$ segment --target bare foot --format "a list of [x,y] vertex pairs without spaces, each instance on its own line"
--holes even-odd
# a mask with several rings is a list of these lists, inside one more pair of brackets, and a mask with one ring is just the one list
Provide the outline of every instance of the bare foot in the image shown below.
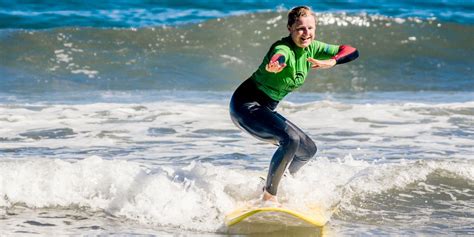
[[271,194],[265,190],[264,189],[263,194],[262,200],[265,202],[271,202],[278,203],[278,201],[277,196]]

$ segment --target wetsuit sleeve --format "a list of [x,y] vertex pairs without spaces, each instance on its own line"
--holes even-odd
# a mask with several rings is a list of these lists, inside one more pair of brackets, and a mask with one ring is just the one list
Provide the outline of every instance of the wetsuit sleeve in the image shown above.
[[332,58],[336,60],[336,64],[341,64],[349,62],[355,59],[359,56],[358,50],[352,46],[346,45],[333,45],[318,41],[314,41],[313,50],[314,50],[313,54],[313,58],[318,59],[328,59]]
[[337,45],[328,44],[323,42],[317,41],[313,41],[313,42],[310,49],[311,54],[310,54],[312,58],[320,60],[330,59],[335,56],[338,52],[339,50],[339,46]]
[[358,50],[355,48],[351,46],[347,45],[340,45],[337,53],[335,56],[331,57],[336,60],[336,64],[341,64],[349,62],[355,59],[359,56]]
[[288,46],[284,45],[278,45],[271,51],[271,55],[269,55],[270,59],[275,59],[274,56],[276,55],[280,55],[280,57],[277,57],[278,60],[280,64],[286,63],[287,60],[290,52],[289,52],[290,50]]

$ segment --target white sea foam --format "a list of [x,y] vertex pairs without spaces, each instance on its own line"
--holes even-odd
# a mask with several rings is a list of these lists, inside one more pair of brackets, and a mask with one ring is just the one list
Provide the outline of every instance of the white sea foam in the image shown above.
[[[191,162],[188,166],[180,167],[167,166],[157,167],[147,167],[134,162],[101,159],[100,157],[90,157],[73,163],[56,159],[0,160],[0,193],[4,198],[0,199],[0,207],[10,207],[19,203],[34,208],[56,207],[54,206],[88,208],[94,211],[104,211],[112,215],[137,221],[144,224],[203,231],[216,231],[222,228],[224,214],[229,212],[241,202],[257,199],[260,194],[261,185],[258,181],[258,172],[203,163]],[[328,211],[344,198],[356,195],[380,194],[391,189],[403,189],[412,183],[425,181],[427,175],[438,169],[446,169],[453,164],[432,162],[421,164],[410,162],[403,164],[387,164],[383,165],[354,160],[350,155],[339,160],[319,159],[310,163],[296,176],[283,179],[280,190],[280,199],[295,209],[302,208],[306,205],[320,205]],[[471,178],[474,173],[470,171]]]
[[[86,207],[95,210],[103,210],[113,215],[124,217],[146,223],[197,230],[216,230],[223,224],[223,213],[230,211],[237,201],[228,193],[237,192],[245,192],[240,195],[251,196],[245,191],[250,189],[247,185],[252,186],[250,178],[256,175],[247,175],[249,171],[240,171],[204,164],[191,163],[189,166],[181,168],[165,167],[154,169],[142,167],[136,163],[124,161],[110,161],[104,160],[99,157],[90,157],[83,160],[71,163],[66,161],[45,159],[16,160],[1,160],[0,165],[0,184],[0,193],[4,198],[0,199],[0,207],[6,207],[21,203],[33,208],[41,208],[58,206],[67,207],[71,206]],[[256,187],[251,192],[257,191]]]
[[[115,216],[153,225],[204,231],[216,231],[222,227],[223,216],[242,202],[259,198],[262,186],[258,177],[264,174],[275,147],[258,141],[249,135],[241,132],[232,124],[228,112],[228,96],[200,93],[196,99],[191,95],[181,96],[180,92],[137,103],[133,93],[101,93],[102,100],[115,102],[60,103],[50,102],[27,103],[13,102],[0,105],[0,185],[0,207],[9,207],[22,203],[29,207],[39,208],[60,206],[68,208],[85,207],[97,211],[104,211]],[[472,141],[472,121],[474,102],[438,102],[436,98],[429,102],[342,100],[328,98],[324,100],[301,102],[281,102],[278,111],[306,131],[315,141],[319,149],[316,160],[312,161],[294,177],[288,176],[282,180],[278,194],[280,199],[295,208],[316,203],[328,210],[338,207],[345,212],[364,213],[377,212],[366,207],[365,212],[352,200],[359,198],[370,198],[392,192],[396,193],[393,202],[408,199],[412,196],[445,193],[449,200],[463,200],[471,194],[463,183],[474,180]],[[458,180],[459,186],[439,185],[433,176]]]
[[[244,154],[255,152],[266,158],[274,147],[250,145],[256,143],[251,137],[235,128],[229,118],[227,103],[213,103],[199,104],[184,102],[163,101],[137,104],[99,103],[70,105],[66,104],[46,105],[39,104],[10,106],[1,106],[0,127],[3,139],[15,142],[3,142],[2,148],[41,147],[56,148],[67,147],[71,149],[89,148],[103,146],[120,149],[135,146],[139,143],[154,143],[147,147],[150,152],[140,154],[149,158],[154,157],[154,152],[158,152],[164,157],[220,154],[232,151]],[[326,152],[362,154],[371,158],[387,158],[392,154],[399,158],[415,158],[409,154],[423,151],[418,158],[433,157],[472,158],[473,154],[468,149],[472,144],[468,127],[462,130],[458,128],[472,125],[472,115],[466,113],[474,107],[473,102],[440,104],[405,103],[349,104],[332,101],[322,101],[302,104],[293,104],[285,101],[279,106],[279,111],[310,134],[322,148],[322,152]],[[53,135],[46,135],[41,139],[41,130],[46,133],[53,129],[63,129],[72,130],[72,134],[66,134],[55,139]],[[154,128],[171,129],[174,133],[158,134],[149,134]],[[379,151],[387,148],[387,153]],[[243,137],[235,139],[236,134]],[[409,149],[408,154],[402,149]],[[264,153],[256,151],[264,149]],[[445,136],[450,134],[449,139]]]

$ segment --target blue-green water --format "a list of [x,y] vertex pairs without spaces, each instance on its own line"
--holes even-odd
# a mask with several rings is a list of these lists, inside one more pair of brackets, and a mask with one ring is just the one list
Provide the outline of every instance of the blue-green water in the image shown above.
[[15,93],[104,90],[207,90],[216,91],[231,90],[251,74],[272,42],[286,35],[286,9],[296,4],[309,4],[318,12],[319,24],[316,37],[321,41],[337,44],[351,44],[360,50],[360,60],[329,72],[324,71],[311,76],[302,91],[321,92],[411,91],[473,91],[474,48],[472,42],[474,15],[474,4],[469,1],[379,1],[375,2],[359,1],[339,2],[327,1],[285,1],[276,7],[272,1],[162,1],[158,3],[147,1],[118,1],[110,2],[70,1],[59,3],[48,1],[2,1],[0,8],[0,75],[0,92]]
[[103,1],[53,1],[49,0],[29,1],[3,0],[0,4],[0,28],[29,29],[45,29],[55,27],[141,27],[161,25],[165,24],[170,25],[199,22],[220,17],[265,11],[273,11],[279,9],[287,9],[299,5],[307,5],[312,7],[318,12],[338,12],[375,14],[393,17],[400,17],[405,18],[409,17],[436,18],[443,21],[472,24],[474,20],[474,3],[470,1],[462,1],[458,0],[450,1],[439,0],[415,1],[363,1],[359,0],[353,1],[332,1],[324,0],[310,1],[306,0],[300,1],[281,1],[277,3],[268,0],[260,1],[251,0],[245,1],[223,0],[210,1],[202,0],[157,1],[135,0]]
[[[473,2],[466,1],[284,1],[275,5],[274,1],[123,1],[0,1],[0,224],[1,234],[82,235],[129,235],[216,236],[232,234],[282,236],[401,235],[474,235],[474,143]],[[297,176],[283,178],[278,198],[294,208],[303,208],[307,204],[318,204],[328,211],[337,207],[325,229],[291,227],[282,225],[254,226],[230,229],[223,226],[224,215],[243,202],[258,198],[261,193],[260,175],[264,174],[275,147],[258,141],[237,129],[228,116],[228,101],[233,90],[256,69],[271,43],[286,35],[286,10],[301,3],[311,5],[318,14],[317,39],[328,43],[349,44],[359,49],[360,59],[328,70],[311,72],[304,86],[279,104],[278,111],[298,125],[312,137],[318,146],[318,154]]]

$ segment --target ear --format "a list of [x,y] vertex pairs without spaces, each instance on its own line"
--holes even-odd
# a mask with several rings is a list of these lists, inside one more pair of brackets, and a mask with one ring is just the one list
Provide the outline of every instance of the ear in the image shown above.
[[287,28],[290,33],[291,33],[291,26],[287,25]]

